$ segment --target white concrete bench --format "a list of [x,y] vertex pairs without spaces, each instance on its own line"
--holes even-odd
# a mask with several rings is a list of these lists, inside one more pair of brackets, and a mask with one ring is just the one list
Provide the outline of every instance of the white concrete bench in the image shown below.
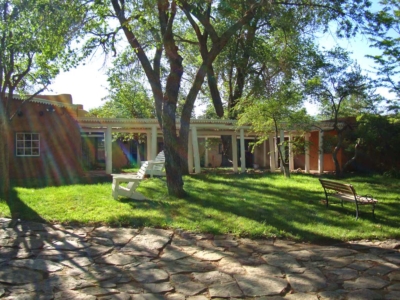
[[[136,191],[136,189],[144,178],[149,164],[146,160],[142,165],[137,174],[112,174],[113,179],[112,186],[112,195],[116,200],[120,196],[131,198],[137,200],[144,200],[146,199],[144,195]],[[128,183],[126,187],[119,185],[122,183]]]

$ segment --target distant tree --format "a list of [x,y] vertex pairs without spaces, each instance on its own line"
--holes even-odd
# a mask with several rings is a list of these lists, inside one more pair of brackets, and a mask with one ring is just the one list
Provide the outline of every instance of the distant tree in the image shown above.
[[251,130],[256,133],[258,138],[255,145],[260,144],[269,139],[270,132],[274,132],[276,144],[278,150],[278,154],[283,172],[285,177],[290,177],[289,162],[283,154],[281,146],[285,146],[285,141],[278,142],[281,130],[294,128],[299,131],[307,128],[311,121],[311,119],[307,114],[306,110],[302,106],[304,99],[299,86],[290,82],[277,82],[274,87],[270,87],[267,93],[264,92],[263,95],[254,94],[248,98],[241,98],[235,106],[238,113],[238,126],[246,125],[251,126]]
[[380,85],[386,87],[397,96],[390,104],[389,109],[399,110],[400,90],[400,15],[400,2],[397,0],[381,0],[380,4],[382,8],[377,12],[371,15],[369,24],[366,28],[369,38],[372,43],[372,47],[379,49],[381,53],[377,55],[369,55],[369,57],[373,59],[378,66],[377,71]]
[[375,170],[400,177],[400,158],[398,154],[400,147],[400,115],[395,115],[363,114],[357,118],[358,124],[356,133],[361,142],[360,151],[368,163],[369,167]]
[[10,123],[17,111],[11,111],[10,103],[16,94],[26,101],[21,102],[21,107],[36,95],[45,90],[60,69],[67,69],[74,66],[77,62],[77,56],[71,47],[71,41],[75,39],[80,32],[85,13],[85,8],[80,1],[52,0],[0,0],[0,131],[3,135],[0,139],[0,185],[2,193],[7,200],[10,192],[9,167],[9,151],[11,138]]
[[332,153],[332,157],[335,165],[335,172],[337,176],[342,176],[342,169],[337,158],[339,151],[343,148],[344,132],[350,128],[348,123],[340,122],[340,118],[348,114],[348,112],[354,112],[355,104],[359,105],[358,110],[364,111],[373,111],[378,109],[377,103],[381,98],[374,96],[371,84],[368,78],[362,74],[361,69],[349,57],[349,53],[341,48],[336,48],[325,52],[324,59],[314,77],[308,80],[306,84],[306,93],[313,99],[321,104],[321,115],[332,120],[333,124],[333,128],[336,132],[337,137],[335,146]]

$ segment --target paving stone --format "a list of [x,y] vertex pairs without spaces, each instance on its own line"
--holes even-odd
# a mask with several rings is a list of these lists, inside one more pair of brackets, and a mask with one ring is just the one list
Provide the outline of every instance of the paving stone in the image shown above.
[[161,259],[171,261],[177,260],[188,256],[190,255],[184,252],[183,252],[181,248],[174,246],[169,245],[165,247],[163,252],[161,256]]
[[247,275],[255,276],[270,277],[282,277],[283,275],[280,269],[276,267],[264,264],[257,266],[244,266],[245,272],[246,270]]
[[167,294],[165,297],[166,299],[171,300],[185,300],[185,295],[178,293],[170,293],[172,294]]
[[357,278],[354,282],[352,281],[345,281],[343,285],[344,288],[349,290],[356,289],[381,289],[390,284],[391,283],[387,281],[375,276],[371,276],[369,277],[363,277]]
[[186,296],[193,296],[198,294],[206,290],[207,288],[207,286],[201,283],[193,282],[186,282],[184,283],[179,283],[175,284],[175,291],[182,294]]
[[182,283],[191,281],[191,277],[189,275],[185,274],[178,274],[174,275],[171,275],[170,277],[170,281],[173,283]]
[[400,253],[396,253],[396,254],[387,255],[386,254],[384,258],[390,262],[395,264],[400,267]]
[[51,244],[44,246],[45,249],[52,249],[65,250],[72,251],[87,248],[91,245],[90,244],[79,241],[73,240],[67,240],[65,241],[56,241]]
[[14,295],[10,295],[7,299],[12,300],[33,300],[31,299],[40,300],[49,300],[53,299],[53,295],[52,294],[48,295],[44,294],[40,294],[33,292],[29,293],[26,293]]
[[374,300],[383,299],[383,296],[380,294],[374,291],[366,289],[361,289],[363,290],[358,290],[349,292],[346,299],[349,300]]
[[73,258],[66,260],[62,260],[60,263],[71,268],[79,268],[89,266],[93,264],[93,260],[91,258],[85,257],[73,257]]
[[100,257],[95,259],[95,263],[114,265],[120,266],[124,265],[133,264],[140,264],[142,261],[133,255],[126,254],[122,253],[112,253],[112,254],[105,256]]
[[105,296],[97,297],[97,299],[102,300],[130,300],[132,298],[130,294],[126,293],[120,293],[116,294],[110,295]]
[[381,264],[377,264],[371,268],[367,270],[363,273],[363,276],[383,276],[394,270],[398,269],[398,267],[396,265],[392,264],[384,264],[386,265]]
[[233,277],[227,274],[219,272],[220,271],[212,271],[210,272],[196,273],[192,273],[193,279],[207,285],[219,283],[223,283],[230,282],[234,281]]
[[205,300],[209,299],[205,296],[203,295],[200,295],[196,296],[192,296],[186,298],[189,300]]
[[337,280],[343,281],[350,280],[357,278],[359,276],[357,271],[353,269],[347,268],[344,268],[340,269],[331,270],[327,273],[331,274],[333,274],[336,276]]
[[343,290],[335,290],[333,291],[327,291],[319,292],[318,294],[321,300],[344,300],[346,299],[347,291]]
[[100,287],[91,287],[87,288],[80,290],[82,292],[89,295],[93,295],[97,297],[111,295],[120,293],[119,292],[119,291],[115,289],[104,288]]
[[208,262],[204,262],[191,258],[186,258],[173,262],[160,262],[160,266],[170,274],[188,273],[195,272],[204,272],[208,271],[215,270],[215,266]]
[[160,283],[157,283],[143,284],[143,288],[145,292],[152,293],[165,293],[174,290],[174,287],[168,282],[164,282]]
[[77,300],[96,300],[96,296],[92,295],[85,294],[79,291],[66,290],[68,291],[63,291],[55,293],[54,298],[58,300],[58,299],[62,300],[64,299]]
[[372,267],[373,267],[374,264],[370,261],[354,261],[354,262],[348,265],[348,267],[359,271],[363,271],[368,269]]
[[385,294],[384,299],[391,300],[396,300],[400,299],[400,292],[398,291],[390,291],[389,293]]
[[267,254],[262,256],[263,259],[270,265],[285,269],[286,270],[302,268],[302,264],[301,266],[294,257],[288,254],[284,253],[275,253],[271,254]]
[[96,257],[110,253],[113,251],[114,247],[99,245],[93,245],[85,249],[86,252],[89,257]]
[[133,237],[139,233],[139,229],[129,228],[113,228],[102,226],[104,227],[99,227],[92,231],[90,234],[91,237],[101,237],[111,239],[115,245],[124,245],[130,241]]
[[290,294],[286,295],[284,299],[293,300],[319,300],[318,296],[306,293],[293,293],[295,294]]
[[241,290],[245,296],[254,297],[258,296],[262,296],[279,295],[282,291],[286,289],[288,284],[286,280],[277,277],[273,278],[264,278],[259,276],[253,275],[234,275],[235,278]]
[[222,252],[218,251],[206,250],[202,250],[204,251],[200,251],[193,254],[194,257],[200,259],[200,260],[211,261],[216,261],[220,260],[225,256],[227,255]]
[[395,283],[397,284],[393,284],[387,287],[387,290],[394,291],[400,291],[400,283]]
[[239,288],[236,282],[228,282],[226,283],[222,283],[214,284],[209,287],[209,291],[210,297],[214,298],[219,297],[223,298],[227,298],[242,297],[243,295],[242,291]]
[[18,260],[10,261],[9,264],[11,266],[36,270],[47,272],[55,272],[59,271],[63,269],[63,266],[60,264],[52,261],[40,259],[26,259],[22,260]]
[[124,292],[130,294],[140,294],[144,292],[143,287],[141,284],[133,282],[128,283],[119,284],[117,287],[117,288],[120,292]]
[[319,291],[323,289],[327,286],[327,282],[325,277],[322,272],[317,269],[307,270],[302,274],[288,274],[287,278],[292,288],[296,292],[315,292]]
[[216,247],[229,248],[236,247],[240,244],[235,240],[214,240],[213,243]]
[[131,299],[136,300],[164,300],[164,296],[160,294],[154,294],[146,293],[148,294],[144,294],[136,295],[138,294],[131,295]]
[[157,257],[161,249],[165,247],[168,242],[169,244],[173,232],[165,230],[157,229],[145,228],[141,233],[132,238],[132,240],[125,245],[121,250],[125,252],[130,252],[135,255],[153,257]]
[[315,255],[314,252],[307,250],[297,250],[295,251],[291,251],[287,253],[289,254],[295,258],[295,259],[303,261],[307,261],[311,260],[311,257]]
[[388,274],[388,276],[391,282],[392,281],[400,281],[400,270],[396,271],[394,271]]
[[137,281],[143,283],[151,283],[163,281],[168,279],[169,276],[167,272],[161,269],[157,268],[157,265],[153,263],[144,263],[146,264],[138,265],[140,266],[130,268],[130,271],[133,278]]
[[21,284],[41,281],[43,278],[43,274],[39,272],[33,270],[29,270],[21,268],[18,268],[10,266],[0,266],[0,282],[12,284]]
[[233,275],[234,274],[245,274],[246,272],[241,263],[239,263],[236,259],[229,257],[223,257],[219,262],[218,266],[218,270],[219,270],[222,272]]
[[93,237],[89,239],[90,243],[92,243],[110,247],[110,246],[114,246],[114,243],[112,239],[111,238],[101,237]]

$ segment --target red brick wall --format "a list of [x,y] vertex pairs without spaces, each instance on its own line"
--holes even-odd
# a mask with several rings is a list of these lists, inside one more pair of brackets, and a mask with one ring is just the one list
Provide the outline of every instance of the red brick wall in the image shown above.
[[[78,125],[74,119],[76,112],[70,109],[54,107],[55,111],[51,112],[46,110],[52,106],[30,102],[23,105],[20,110],[23,115],[14,117],[11,123],[12,132],[11,133],[12,141],[10,144],[10,178],[20,181],[34,178],[44,180],[49,183],[59,184],[73,181],[78,176],[83,175],[83,170],[81,164],[82,150],[80,133]],[[15,136],[17,132],[40,133],[40,156],[36,157],[22,157],[16,156]],[[11,111],[15,110],[17,106],[22,103],[18,99],[11,102]]]

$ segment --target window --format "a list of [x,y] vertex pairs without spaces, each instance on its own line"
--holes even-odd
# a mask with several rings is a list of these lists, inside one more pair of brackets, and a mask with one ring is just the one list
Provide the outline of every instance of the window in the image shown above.
[[16,156],[39,156],[40,154],[40,138],[38,133],[16,133]]

